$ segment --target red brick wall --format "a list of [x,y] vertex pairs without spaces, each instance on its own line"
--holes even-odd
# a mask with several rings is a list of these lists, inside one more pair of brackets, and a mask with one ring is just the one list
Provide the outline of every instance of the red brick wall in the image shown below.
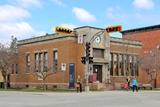
[[152,31],[139,32],[127,33],[123,35],[123,38],[128,39],[141,41],[143,44],[141,52],[145,52],[143,51],[150,49],[155,48],[156,45],[160,44],[160,30],[154,30]]
[[[160,46],[160,30],[150,30],[148,31],[138,32],[124,33],[123,36],[124,39],[137,40],[142,42],[143,44],[140,54],[143,55],[144,53],[145,52],[146,52],[153,48],[157,48],[155,47],[159,44]],[[140,74],[140,80],[145,83],[149,80],[148,79],[146,72],[145,74],[145,71],[141,70],[140,72],[141,76]],[[157,82],[157,86],[160,87],[160,73],[157,78],[158,79]]]
[[[30,53],[31,60],[31,64],[34,67],[34,59],[35,51],[42,50],[42,53],[44,49],[47,53],[48,51],[48,65],[49,67],[52,66],[53,62],[53,49],[57,49],[58,51],[58,72],[50,76],[46,79],[46,83],[64,83],[68,84],[69,82],[69,65],[70,63],[74,63],[75,65],[75,81],[78,74],[79,75],[83,78],[84,66],[81,62],[81,58],[83,55],[83,49],[82,45],[78,45],[76,41],[74,40],[62,40],[64,41],[51,42],[47,43],[35,44],[31,44],[24,46],[19,46],[18,49],[19,56],[18,60],[19,68],[19,73],[17,74],[12,74],[11,80],[11,84],[14,85],[14,83],[22,83],[23,87],[24,85],[24,83],[41,83],[42,81],[37,79],[37,77],[35,74],[34,69],[33,67],[32,70],[28,73],[26,73],[25,57],[25,53],[28,52]],[[63,72],[61,70],[60,72],[61,63],[66,63],[67,65],[67,70]]]

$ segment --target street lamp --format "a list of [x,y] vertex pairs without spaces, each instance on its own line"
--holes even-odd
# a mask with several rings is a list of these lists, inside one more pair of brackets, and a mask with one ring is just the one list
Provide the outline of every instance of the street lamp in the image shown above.
[[[156,67],[156,70],[159,70],[159,62],[156,61],[159,61],[159,56],[158,52],[160,49],[160,45],[157,45],[156,48],[155,60],[156,64],[155,63]],[[156,89],[157,86],[157,71],[155,71],[156,75],[155,73],[154,85]]]

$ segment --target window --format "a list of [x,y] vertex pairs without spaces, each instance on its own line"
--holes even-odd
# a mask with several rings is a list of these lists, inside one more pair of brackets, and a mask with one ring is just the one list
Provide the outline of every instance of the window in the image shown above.
[[12,72],[10,73],[14,74],[14,64],[12,64]]
[[111,53],[111,59],[110,64],[111,66],[110,69],[111,67],[110,71],[110,75],[113,76],[113,53]]
[[104,49],[95,49],[94,47],[93,52],[93,57],[98,58],[104,58]]
[[134,68],[135,70],[134,61],[134,57],[130,55],[129,58],[129,66],[130,74],[131,76],[135,76],[135,72]]
[[48,53],[46,51],[44,54],[44,70],[47,70],[48,68]]
[[30,58],[30,54],[27,54],[26,57],[26,72],[29,72],[30,70],[30,61],[31,63]]
[[138,76],[139,76],[139,65],[137,64],[139,64],[137,59],[139,58],[136,56],[134,56],[135,64],[135,75]]
[[44,68],[43,63],[43,53],[39,53],[39,68],[41,69],[39,69],[42,73],[43,70],[43,66]]
[[123,55],[121,53],[119,56],[119,66],[120,70],[119,68],[120,75],[124,76],[122,75],[124,75],[123,64]]
[[129,69],[129,55],[126,55],[126,69],[125,67],[126,71],[126,76],[127,76],[131,75],[128,73],[130,72]]
[[117,57],[118,59],[117,54],[113,54],[113,62],[114,60],[113,65],[114,69],[113,67],[114,70],[112,71],[114,71],[116,76],[118,76],[118,62]]
[[53,71],[57,71],[58,61],[58,52],[59,51],[55,50],[53,52]]
[[124,59],[123,63],[125,64],[123,64],[124,68],[124,75],[126,75],[127,69],[127,57],[125,53],[123,56],[123,61]]
[[16,64],[16,74],[18,74],[18,64]]
[[35,70],[36,72],[39,71],[39,54],[37,52],[35,55]]
[[47,72],[48,70],[47,71],[48,65],[48,53],[47,52],[44,52],[40,53],[35,53],[35,71],[37,72],[41,71],[39,72]]

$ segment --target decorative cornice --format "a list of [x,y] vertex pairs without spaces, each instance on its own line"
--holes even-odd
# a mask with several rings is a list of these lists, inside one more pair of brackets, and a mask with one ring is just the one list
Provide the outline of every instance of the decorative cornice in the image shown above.
[[111,37],[110,42],[111,40],[111,44],[113,42],[114,43],[118,43],[122,44],[131,45],[142,46],[142,43],[139,41],[130,40],[119,38]]
[[73,35],[65,35],[67,36],[55,34],[51,34],[49,35],[41,36],[28,39],[26,39],[18,41],[18,45],[17,43],[18,46],[29,44],[41,42],[53,40],[56,39],[54,40],[59,39],[70,38],[70,37],[74,38],[76,37],[72,34]]

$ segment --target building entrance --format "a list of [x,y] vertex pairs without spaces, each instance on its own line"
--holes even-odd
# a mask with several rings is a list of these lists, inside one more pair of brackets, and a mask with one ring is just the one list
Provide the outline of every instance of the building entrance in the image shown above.
[[96,77],[97,81],[102,82],[102,65],[93,65],[93,73],[97,74],[96,75]]

